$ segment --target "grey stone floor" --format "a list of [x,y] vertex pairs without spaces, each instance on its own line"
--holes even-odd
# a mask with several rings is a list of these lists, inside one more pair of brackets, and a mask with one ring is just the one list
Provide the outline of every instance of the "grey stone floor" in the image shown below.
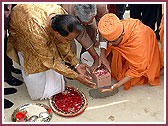
[[[161,86],[151,86],[147,84],[143,86],[136,86],[127,91],[123,90],[123,87],[120,87],[118,92],[114,95],[108,97],[100,98],[99,97],[95,98],[91,97],[89,91],[93,90],[76,81],[72,80],[67,80],[67,84],[71,86],[73,86],[79,89],[84,93],[87,98],[88,102],[88,106],[84,113],[75,117],[69,118],[62,117],[57,115],[54,112],[52,117],[51,122],[58,123],[62,123],[66,122],[71,123],[84,122],[84,123],[88,122],[92,123],[96,122],[99,123],[99,122],[103,123],[130,122],[136,122],[140,123],[147,122],[164,122],[164,111],[165,113],[164,104],[165,98],[164,93],[165,91],[164,76],[161,76]],[[27,103],[41,103],[49,106],[48,100],[39,101],[41,100],[33,101],[31,100],[26,89],[26,88],[25,84],[21,85],[23,86],[15,87],[18,91],[17,93],[10,95],[4,95],[6,96],[4,97],[14,102],[14,106],[8,109],[4,109],[4,122],[11,122],[11,116],[13,112],[16,108],[21,106]],[[20,75],[13,75],[16,77],[20,79],[22,79]],[[11,87],[6,83],[5,82],[4,87]],[[114,80],[113,83],[115,82]]]

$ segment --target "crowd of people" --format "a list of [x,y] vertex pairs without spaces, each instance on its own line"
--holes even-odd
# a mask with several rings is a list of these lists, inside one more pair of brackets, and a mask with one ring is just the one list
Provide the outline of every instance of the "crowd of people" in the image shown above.
[[[11,71],[22,75],[25,84],[31,99],[33,100],[50,98],[53,95],[62,92],[65,88],[65,81],[64,77],[70,78],[79,82],[91,88],[96,88],[96,83],[92,82],[90,75],[87,70],[88,68],[92,73],[99,65],[104,65],[111,74],[111,78],[118,81],[108,89],[99,88],[101,92],[112,91],[124,84],[124,90],[128,90],[131,86],[148,84],[156,86],[156,85],[160,85],[160,73],[163,73],[164,69],[164,13],[161,14],[162,22],[160,18],[159,27],[155,28],[155,24],[157,20],[157,13],[161,5],[157,4],[139,5],[131,4],[127,8],[125,4],[110,5],[104,4],[34,4],[22,4],[14,5],[4,4],[4,23],[6,26],[4,27],[5,49],[5,72],[10,71],[5,74],[5,82],[13,86],[20,86],[23,82],[13,77]],[[82,47],[81,54],[87,50],[95,61],[91,67],[85,64],[80,63],[76,56],[77,54],[75,40],[80,43]],[[161,51],[159,51],[158,42],[155,29],[160,31],[159,36],[161,44]],[[130,9],[130,18],[125,20],[123,16],[126,9]],[[13,67],[11,63],[13,61],[17,63],[21,66],[21,71]],[[12,107],[12,102],[6,99],[4,102],[6,108]],[[16,93],[16,89],[10,88],[7,94]],[[101,51],[101,55],[98,55],[95,48],[99,47]],[[151,8],[156,11],[150,11]],[[8,30],[9,36],[6,35]],[[142,16],[143,12],[146,16]],[[151,6],[149,7],[142,7],[144,6]]]

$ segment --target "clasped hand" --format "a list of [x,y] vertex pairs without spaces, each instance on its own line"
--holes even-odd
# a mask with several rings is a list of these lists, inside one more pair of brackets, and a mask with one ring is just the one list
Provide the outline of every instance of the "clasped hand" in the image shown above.
[[92,72],[93,72],[99,67],[102,65],[104,65],[111,74],[111,69],[108,61],[106,57],[104,56],[106,55],[100,54],[102,55],[98,58],[100,59],[94,60],[94,62],[90,69],[91,71]]

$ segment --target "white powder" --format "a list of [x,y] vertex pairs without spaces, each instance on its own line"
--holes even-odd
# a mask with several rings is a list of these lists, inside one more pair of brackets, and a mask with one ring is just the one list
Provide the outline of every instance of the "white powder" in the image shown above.
[[43,107],[36,105],[32,105],[26,108],[27,111],[27,113],[31,118],[32,115],[36,115],[39,116],[39,113],[48,111]]

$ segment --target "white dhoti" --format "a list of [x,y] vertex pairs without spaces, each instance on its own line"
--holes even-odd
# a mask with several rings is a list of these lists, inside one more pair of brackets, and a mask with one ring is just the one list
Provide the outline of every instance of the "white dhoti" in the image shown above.
[[24,68],[24,60],[20,52],[18,53],[19,57],[21,66],[22,75],[27,88],[29,94],[32,100],[34,100],[41,99],[39,100],[50,98],[52,96],[65,90],[65,82],[63,77],[64,76],[51,69],[43,72],[33,74],[25,75]]

